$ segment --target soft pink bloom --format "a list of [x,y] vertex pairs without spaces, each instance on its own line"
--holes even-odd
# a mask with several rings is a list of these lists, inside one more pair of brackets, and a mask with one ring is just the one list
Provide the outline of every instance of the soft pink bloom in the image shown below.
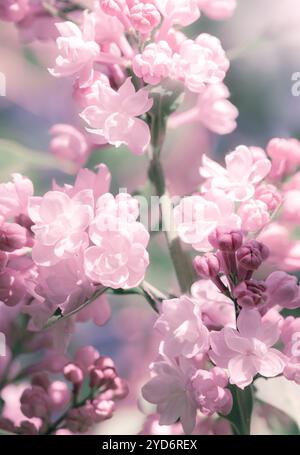
[[11,22],[18,22],[22,20],[26,15],[29,10],[29,1],[27,0],[1,0],[0,3],[0,19],[3,20]]
[[92,190],[95,202],[99,197],[108,192],[110,187],[111,181],[111,175],[109,170],[106,165],[100,164],[95,167],[95,172],[86,168],[80,169],[76,177],[74,185],[65,184],[62,188],[54,182],[53,187],[53,191],[60,191],[66,193],[69,197],[73,198],[77,194],[85,190]]
[[93,65],[100,52],[100,47],[95,41],[95,19],[93,15],[87,13],[84,16],[84,21],[82,26],[82,30],[74,23],[69,21],[61,23],[57,23],[56,26],[61,36],[57,40],[59,55],[56,60],[56,64],[55,68],[50,70],[51,74],[58,77],[78,76],[80,85],[82,87],[86,87],[90,85],[93,79]]
[[228,377],[225,371],[217,367],[215,367],[208,371],[200,369],[195,374],[192,379],[192,385],[195,397],[200,410],[205,415],[211,415],[217,412],[227,416],[231,410],[233,402],[232,396],[230,392],[226,387],[228,384]]
[[279,207],[282,202],[283,199],[281,194],[278,189],[274,186],[270,184],[265,185],[261,184],[256,188],[255,192],[255,196],[256,200],[259,200],[263,202],[267,205],[269,211],[271,212],[275,211]]
[[110,87],[98,81],[94,82],[97,93],[94,103],[90,105],[81,113],[81,117],[86,121],[91,128],[86,129],[93,134],[93,138],[100,143],[109,143],[117,147],[123,144],[127,145],[132,152],[138,155],[143,154],[146,150],[150,142],[150,131],[148,125],[142,120],[136,117],[140,116],[150,110],[154,101],[149,98],[148,92],[143,88],[136,93],[133,83],[129,77],[117,92]]
[[296,223],[298,224],[300,220],[300,191],[295,189],[294,190],[290,190],[285,193],[284,196],[282,219],[287,222]]
[[187,40],[182,43],[178,54],[174,54],[173,59],[172,78],[182,80],[189,90],[193,92],[199,93],[203,91],[207,84],[213,84],[221,82],[224,78],[229,67],[229,62],[219,40],[215,37],[207,34],[201,34],[194,40]]
[[200,13],[197,0],[160,0],[156,3],[161,13],[164,17],[166,24],[163,25],[163,31],[173,25],[187,26],[196,21],[197,21],[200,16]]
[[118,18],[121,23],[128,29],[130,28],[131,24],[128,17],[129,15],[129,11],[128,2],[125,0],[100,0],[100,6],[104,12],[108,15]]
[[269,143],[267,147],[267,153],[272,160],[272,167],[270,175],[271,178],[276,180],[281,179],[285,176],[295,171],[300,164],[300,141],[292,138],[290,139],[273,138]]
[[177,233],[184,242],[192,245],[196,250],[205,252],[212,250],[212,246],[208,240],[209,235],[217,228],[240,228],[240,218],[234,212],[234,205],[230,198],[222,191],[214,190],[206,193],[205,197],[199,196],[195,196],[185,197],[179,205],[174,210],[174,216]]
[[230,18],[233,14],[237,5],[236,0],[198,0],[198,4],[202,12],[212,19],[217,20],[222,20]]
[[268,174],[271,168],[271,163],[266,157],[257,159],[251,149],[245,146],[239,146],[225,157],[226,169],[203,154],[202,165],[200,169],[200,174],[208,180],[207,184],[212,187],[221,189],[227,192],[232,199],[238,201],[242,201],[250,199],[255,194],[255,186],[263,180]]
[[161,20],[161,16],[158,10],[155,5],[150,2],[149,3],[137,2],[137,4],[133,6],[130,10],[130,20],[135,29],[142,34],[148,35],[152,30],[158,26]]
[[66,383],[62,381],[56,380],[57,381],[52,381],[49,385],[47,392],[51,401],[51,406],[52,410],[62,410],[67,404],[70,400],[71,398],[71,394]]
[[160,345],[160,352],[170,358],[174,358],[179,355],[191,358],[198,354],[207,352],[209,348],[209,333],[202,321],[201,316],[201,309],[198,303],[183,295],[180,299],[165,300],[162,305],[161,313],[154,326],[162,336],[162,341]]
[[300,307],[300,288],[296,277],[288,274],[282,271],[276,271],[271,273],[266,280],[267,292],[268,293],[269,305],[274,306],[279,305],[284,308],[293,309]]
[[7,183],[0,183],[0,222],[2,217],[7,219],[15,217],[21,214],[27,214],[27,210],[28,200],[33,194],[33,185],[31,181],[27,178],[19,174],[12,174],[13,180]]
[[71,198],[67,194],[56,191],[51,191],[45,194],[44,197],[34,197],[30,199],[29,206],[29,214],[34,223],[32,230],[35,235],[35,243],[33,247],[32,254],[33,259],[36,264],[47,266],[53,265],[64,259],[72,256],[88,245],[88,237],[86,230],[93,218],[94,202],[93,194],[92,190],[83,190]]
[[173,424],[179,420],[186,434],[190,434],[195,427],[197,406],[193,393],[191,382],[191,378],[196,371],[195,367],[185,359],[180,359],[178,363],[173,364],[163,360],[155,363],[151,365],[152,379],[143,387],[142,392],[145,399],[151,403],[157,405],[157,411],[160,416],[159,425],[169,425]]
[[144,80],[146,83],[154,85],[159,84],[161,81],[169,76],[170,69],[172,62],[172,51],[167,42],[165,41],[160,41],[156,43],[151,43],[146,46],[142,53],[136,55],[133,61],[133,69],[136,75]]
[[233,327],[235,322],[234,307],[230,299],[222,294],[212,282],[211,280],[202,280],[197,281],[192,285],[191,292],[193,298],[200,307],[203,321],[206,326],[214,329],[228,325]]
[[236,119],[238,115],[238,109],[227,99],[230,95],[228,88],[222,83],[208,85],[203,92],[199,94],[197,104],[195,107],[183,112],[176,113],[169,119],[169,126],[172,128],[176,128],[187,123],[200,122],[208,129],[218,134],[230,134],[236,127]]
[[238,319],[238,330],[232,328],[226,327],[219,332],[211,332],[211,345],[210,358],[219,367],[228,369],[230,383],[234,384],[243,389],[247,386],[252,383],[254,377],[258,373],[266,377],[274,377],[282,373],[285,366],[285,360],[283,355],[277,350],[271,347],[277,342],[280,335],[280,330],[277,322],[267,321],[263,321],[258,311],[254,309],[250,310],[242,309]]
[[55,155],[58,158],[69,161],[75,164],[77,170],[85,164],[89,157],[90,153],[90,148],[88,143],[84,135],[74,127],[72,125],[62,124],[56,124],[50,129],[50,133],[52,137],[49,148],[51,153]]
[[135,202],[131,205],[132,198],[128,195],[118,197],[115,199],[110,195],[105,195],[99,198],[97,205],[97,215],[90,228],[89,232],[90,238],[94,245],[86,250],[84,256],[84,263],[86,275],[95,283],[100,283],[105,286],[116,288],[128,288],[137,286],[143,280],[146,269],[149,263],[149,258],[146,249],[149,239],[149,234],[141,223],[135,221],[138,214]]
[[193,261],[193,265],[198,275],[203,277],[206,278],[213,278],[217,276],[219,274],[220,270],[220,261],[216,254],[208,253],[206,255],[202,256],[196,256]]
[[270,214],[267,205],[263,202],[259,200],[250,200],[243,202],[238,210],[238,214],[241,219],[241,225],[242,229],[246,231],[255,232],[261,229],[265,226],[270,222]]

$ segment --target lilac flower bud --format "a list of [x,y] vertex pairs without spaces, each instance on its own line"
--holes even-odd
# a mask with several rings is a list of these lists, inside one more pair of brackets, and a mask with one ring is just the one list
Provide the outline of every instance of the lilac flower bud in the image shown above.
[[65,378],[72,383],[78,385],[82,383],[84,378],[83,371],[76,365],[72,363],[69,363],[69,364],[65,366],[63,371],[64,373]]
[[15,223],[3,223],[0,228],[0,250],[8,252],[12,252],[25,246],[27,242],[27,230],[21,226]]
[[239,306],[244,307],[251,307],[251,308],[263,305],[267,299],[266,286],[263,281],[251,280],[247,280],[242,282],[237,286],[235,288],[233,292],[234,297],[237,299]]
[[217,276],[220,271],[220,262],[218,258],[215,254],[207,254],[204,256],[196,256],[193,262],[194,267],[198,275],[207,278],[213,278]]
[[253,270],[251,271],[257,270],[265,259],[267,259],[269,252],[268,248],[263,244],[254,240],[247,242],[240,247],[237,251],[237,260],[239,265],[246,270]]
[[31,418],[35,417],[44,418],[48,418],[51,412],[51,401],[49,397],[44,389],[38,386],[33,386],[24,390],[20,400],[21,406],[21,410],[26,417]]
[[95,368],[91,370],[90,375],[90,386],[93,388],[100,388],[103,383],[104,379],[104,375],[103,371],[97,368]]
[[212,246],[217,249],[228,252],[233,252],[240,248],[242,244],[243,240],[243,235],[241,231],[235,230],[226,230],[218,228],[210,234],[208,239]]

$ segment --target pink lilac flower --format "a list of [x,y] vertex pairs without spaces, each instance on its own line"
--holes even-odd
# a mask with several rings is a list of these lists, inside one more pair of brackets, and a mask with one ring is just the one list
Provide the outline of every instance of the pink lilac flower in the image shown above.
[[271,164],[267,157],[256,159],[252,150],[245,146],[239,146],[232,152],[225,157],[226,169],[221,166],[217,163],[204,155],[202,161],[202,166],[200,169],[201,176],[208,180],[207,184],[209,187],[218,188],[226,191],[233,200],[238,201],[244,201],[249,199],[255,194],[255,186],[263,180],[268,174],[271,168]]
[[255,309],[250,310],[242,309],[237,322],[238,330],[228,327],[223,328],[220,332],[211,332],[211,345],[210,358],[216,365],[222,368],[228,369],[230,383],[234,384],[243,389],[247,386],[252,383],[254,377],[258,373],[266,377],[275,377],[283,372],[285,365],[285,358],[278,350],[271,347],[279,340],[280,332],[278,322],[264,321],[258,311]]
[[273,138],[267,146],[267,153],[272,160],[272,167],[270,175],[270,178],[277,180],[282,178],[291,173],[300,165],[300,141],[294,138],[289,139]]
[[159,421],[159,425],[169,425],[173,424],[179,420],[185,432],[189,434],[193,431],[196,421],[197,405],[193,393],[191,381],[191,377],[195,374],[196,368],[190,362],[185,359],[179,359],[178,363],[170,363],[164,359],[151,365],[151,370],[152,378],[142,389],[142,393],[144,398],[151,403],[157,405],[157,411],[160,416]]
[[[88,248],[84,254],[84,262],[85,272],[89,279],[96,283],[115,288],[128,288],[137,286],[143,280],[146,269],[149,263],[149,258],[146,249],[149,239],[149,234],[141,223],[135,221],[137,215],[135,203],[131,205],[131,198],[125,195],[125,199],[121,196],[115,200],[111,197],[104,196],[100,197],[97,203],[97,215],[90,227],[89,233],[90,238],[94,245]],[[112,198],[114,203],[111,203]]]
[[98,81],[94,82],[97,93],[95,101],[90,105],[81,113],[81,117],[87,122],[90,127],[86,130],[93,134],[93,138],[99,143],[109,143],[117,147],[123,144],[127,145],[132,152],[138,155],[143,154],[150,143],[150,131],[148,126],[143,120],[136,118],[147,112],[151,109],[153,102],[149,97],[147,91],[143,89],[136,92],[132,82],[129,77],[117,92],[110,87]]
[[75,166],[75,169],[78,170],[85,164],[89,157],[90,153],[90,147],[85,137],[81,132],[71,125],[63,124],[56,124],[50,129],[50,133],[52,137],[49,148],[51,153],[58,158],[72,162]]
[[50,266],[55,264],[64,259],[72,256],[88,245],[88,237],[86,230],[93,218],[94,204],[94,200],[92,190],[83,190],[71,198],[66,194],[58,191],[51,191],[45,194],[44,197],[32,197],[29,202],[29,215],[34,223],[32,230],[35,235],[35,243],[33,247],[32,254],[34,262],[38,265]]
[[150,2],[138,2],[132,6],[129,12],[130,14],[130,20],[134,28],[143,35],[147,35],[154,29],[158,26],[161,20],[161,16],[158,10],[155,5]]
[[226,387],[228,384],[228,377],[225,371],[217,367],[215,367],[210,370],[205,370],[199,369],[193,377],[192,382],[193,391],[200,411],[205,415],[211,415],[216,412],[226,415],[231,411],[233,401],[231,393]]
[[216,20],[224,20],[230,18],[233,14],[237,5],[236,0],[198,0],[198,4],[202,12],[210,18]]
[[220,42],[217,38],[207,34],[201,34],[194,40],[187,40],[182,43],[178,54],[174,54],[173,59],[172,77],[183,81],[189,90],[193,92],[200,93],[204,90],[207,84],[213,84],[221,82],[224,78],[229,67],[229,63]]
[[93,15],[87,13],[84,16],[84,22],[82,26],[82,30],[74,23],[69,21],[61,23],[57,23],[56,26],[61,36],[57,40],[58,49],[60,53],[56,60],[56,66],[50,70],[51,74],[57,77],[65,77],[75,75],[79,77],[80,85],[82,87],[86,87],[90,85],[93,79],[93,65],[100,52],[100,47],[95,41],[95,19]]
[[218,190],[206,192],[206,196],[195,196],[185,197],[181,203],[174,209],[174,216],[177,233],[184,242],[192,245],[196,250],[205,252],[212,250],[212,246],[208,240],[209,235],[217,228],[227,228],[240,227],[240,218],[234,212],[234,205],[230,198],[222,191]]
[[208,129],[213,132],[222,135],[231,133],[236,127],[236,119],[238,115],[238,109],[227,99],[230,95],[228,88],[222,83],[208,85],[203,92],[199,94],[196,106],[186,111],[173,114],[169,121],[169,125],[172,129],[188,123],[200,122]]
[[269,298],[270,304],[273,306],[279,305],[284,308],[293,309],[300,307],[300,288],[297,281],[297,278],[282,271],[275,271],[270,274],[266,280],[267,291]]
[[164,18],[164,22],[163,23],[160,31],[159,36],[162,37],[167,34],[171,26],[176,25],[187,26],[198,20],[200,13],[198,5],[197,0],[162,0],[156,3],[160,11]]
[[29,10],[29,0],[1,0],[0,3],[0,19],[3,20],[11,22],[18,22],[22,20],[26,15]]
[[15,217],[21,214],[27,214],[27,210],[28,200],[33,194],[33,185],[31,181],[27,178],[19,174],[13,174],[12,176],[13,178],[11,182],[5,183],[0,183],[0,222],[2,218],[7,219]]
[[234,309],[232,302],[229,297],[227,297],[219,291],[212,281],[202,279],[193,283],[191,290],[192,297],[200,307],[203,321],[206,326],[211,329],[219,328],[227,325],[234,327],[235,322]]
[[[277,188],[273,185],[269,184],[266,185],[262,184],[257,187],[256,186],[255,195],[255,199],[263,202],[267,205],[268,209],[270,212],[274,212],[279,207],[282,202],[283,198],[281,194]],[[285,201],[286,199],[286,194],[285,196]]]
[[255,200],[254,199],[243,202],[239,208],[237,213],[241,219],[241,226],[243,230],[252,232],[256,232],[266,226],[270,221],[270,215],[268,207],[265,203],[260,200]]
[[151,43],[146,46],[142,53],[136,55],[133,61],[133,69],[136,75],[141,78],[147,83],[153,85],[159,84],[162,80],[168,77],[170,72],[170,68],[172,63],[172,54],[173,54],[171,49],[166,41],[160,41],[156,43]]
[[162,341],[160,345],[160,352],[170,358],[174,358],[179,355],[191,358],[198,354],[207,352],[209,348],[209,333],[202,321],[201,316],[201,306],[184,296],[178,299],[165,300],[162,305],[161,313],[154,326],[162,336]]

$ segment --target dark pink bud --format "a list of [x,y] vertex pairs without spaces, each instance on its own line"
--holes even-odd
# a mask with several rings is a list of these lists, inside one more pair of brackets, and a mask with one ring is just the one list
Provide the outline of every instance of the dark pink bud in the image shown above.
[[31,384],[34,386],[38,386],[42,388],[46,391],[48,391],[48,389],[50,386],[50,381],[48,375],[45,373],[39,373],[35,375],[34,375],[32,379]]
[[235,288],[233,292],[234,297],[237,299],[239,306],[244,307],[257,307],[262,305],[267,301],[266,286],[263,281],[251,280],[247,280],[242,282],[237,286]]
[[236,257],[239,265],[246,270],[250,270],[253,271],[258,269],[264,260],[268,257],[269,253],[269,249],[263,244],[254,240],[247,242],[240,247],[237,251]]
[[48,418],[51,412],[51,401],[44,389],[38,386],[33,386],[26,389],[23,393],[20,400],[21,406],[21,410],[25,416],[29,418],[38,417],[42,419]]
[[0,228],[0,250],[8,252],[12,252],[25,246],[27,242],[27,230],[23,227],[15,223],[3,223]]
[[128,395],[129,391],[128,385],[126,381],[118,377],[116,377],[114,381],[114,388],[113,386],[114,392],[114,398],[117,399],[123,399]]
[[77,385],[82,383],[84,378],[84,375],[82,370],[76,365],[72,363],[66,365],[63,370],[65,378],[72,383]]
[[108,357],[99,357],[99,358],[95,360],[94,364],[97,368],[98,369],[102,369],[102,370],[107,368],[114,369],[115,367],[115,365],[112,359]]
[[215,254],[207,254],[204,256],[196,256],[193,262],[194,267],[198,275],[207,278],[213,278],[217,276],[220,271],[220,262],[218,258]]
[[104,374],[102,370],[95,368],[90,371],[90,386],[93,388],[100,388],[104,381]]
[[243,235],[241,231],[235,230],[230,230],[230,231],[218,228],[214,232],[209,235],[209,241],[213,247],[222,251],[233,252],[240,248],[242,244],[243,240]]

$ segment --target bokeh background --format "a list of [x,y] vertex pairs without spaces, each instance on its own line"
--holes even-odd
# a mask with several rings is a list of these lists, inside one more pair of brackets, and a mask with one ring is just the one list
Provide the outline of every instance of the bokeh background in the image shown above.
[[[233,18],[225,22],[213,22],[203,17],[186,31],[191,38],[202,32],[212,33],[220,38],[231,60],[231,68],[225,81],[231,92],[231,101],[239,108],[238,128],[231,135],[217,136],[205,130],[200,123],[182,127],[175,131],[169,132],[164,152],[164,166],[172,193],[181,195],[191,192],[200,182],[198,170],[203,152],[221,160],[223,155],[240,144],[265,146],[271,137],[300,137],[300,97],[292,96],[292,74],[300,71],[300,0],[238,0],[238,7]],[[53,78],[46,69],[52,66],[55,54],[55,44],[42,42],[22,43],[14,26],[0,22],[0,72],[5,73],[7,84],[7,97],[0,97],[0,182],[9,180],[11,172],[19,172],[27,175],[33,180],[37,195],[50,189],[53,178],[60,182],[71,182],[74,177],[62,170],[61,165],[48,153],[49,139],[49,130],[55,123],[69,123],[82,128],[73,99],[71,81]],[[139,399],[139,389],[148,376],[148,364],[154,359],[156,346],[152,330],[154,316],[143,300],[138,297],[111,299],[113,314],[110,322],[104,328],[96,328],[88,324],[81,324],[70,349],[86,344],[93,344],[104,355],[111,355],[115,360],[121,375],[128,378],[131,389],[130,395],[111,421],[103,424],[96,432],[106,434],[134,434],[141,430],[147,406]],[[107,148],[95,152],[87,166],[91,168],[101,162],[107,164],[113,176],[112,192],[127,187],[130,192],[144,184],[147,171],[147,158],[133,156],[128,150]],[[146,278],[160,289],[176,290],[170,258],[164,246],[164,239],[159,237],[150,247],[151,265]],[[261,383],[261,393],[265,401],[273,404],[276,388],[280,389],[280,402],[275,405],[300,424],[300,387],[296,385],[292,391],[284,389],[290,386],[277,382],[271,386]],[[256,433],[278,433],[295,431],[293,421],[285,420],[279,412],[267,426],[263,413],[258,410],[253,429]]]

